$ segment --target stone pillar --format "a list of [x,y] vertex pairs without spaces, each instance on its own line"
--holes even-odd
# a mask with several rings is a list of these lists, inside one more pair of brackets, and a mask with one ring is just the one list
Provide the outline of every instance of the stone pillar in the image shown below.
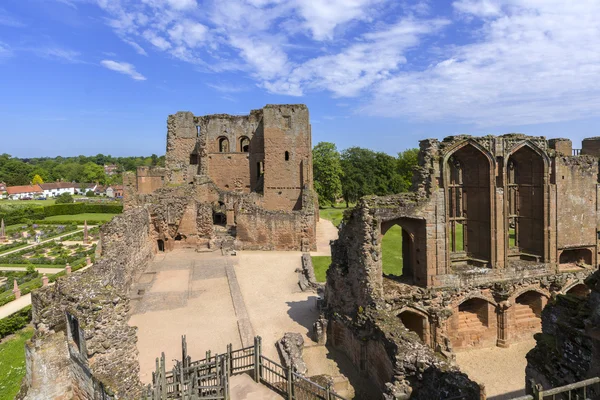
[[72,270],[71,271],[71,267],[68,262],[65,267],[65,270],[67,275],[71,274]]
[[48,285],[48,281],[49,281],[47,276],[46,275],[45,273],[42,278],[42,283],[43,287],[49,286]]
[[234,210],[227,210],[226,213],[226,225],[229,226],[234,226],[235,224],[235,215]]
[[88,229],[87,222],[85,219],[84,224],[84,230],[83,235],[84,233],[83,243],[86,244],[87,244],[89,240],[88,233]]
[[21,296],[21,292],[18,286],[16,279],[15,278],[13,287],[14,285],[13,291],[12,291],[15,297],[15,299],[19,299]]
[[503,348],[507,348],[510,346],[509,339],[509,334],[510,332],[508,318],[508,310],[511,305],[508,301],[504,301],[499,304],[497,310],[498,323],[497,346]]
[[87,266],[91,265],[92,261],[91,263],[91,259],[88,255],[88,257],[86,257],[86,265],[89,265]]

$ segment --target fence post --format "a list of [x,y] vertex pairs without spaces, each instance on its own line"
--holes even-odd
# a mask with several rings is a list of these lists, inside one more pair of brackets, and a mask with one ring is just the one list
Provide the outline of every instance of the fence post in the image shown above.
[[254,374],[255,382],[259,383],[260,381],[260,366],[261,344],[261,340],[260,336],[256,336],[254,339]]
[[536,384],[534,380],[532,379],[531,378],[530,382],[532,393],[534,400],[543,400],[543,388],[541,384]]
[[286,370],[287,380],[287,384],[288,400],[293,400],[293,376],[291,367],[288,367]]
[[165,359],[165,355],[163,351],[161,354],[160,368],[161,390],[161,399],[167,399],[167,391],[166,378]]
[[233,373],[233,368],[232,349],[232,345],[231,343],[227,345],[227,355],[229,360],[228,371],[228,376],[231,376]]

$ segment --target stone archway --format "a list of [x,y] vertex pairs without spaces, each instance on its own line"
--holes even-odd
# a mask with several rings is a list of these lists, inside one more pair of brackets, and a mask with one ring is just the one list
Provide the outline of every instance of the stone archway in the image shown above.
[[479,297],[472,297],[465,300],[456,306],[453,311],[453,315],[450,319],[450,327],[449,336],[454,349],[458,350],[476,347],[490,347],[495,346],[497,337],[497,319],[495,313],[495,305],[483,298]]
[[423,342],[424,343],[430,345],[430,331],[428,317],[424,314],[410,309],[406,309],[401,312],[398,315],[404,326],[409,330],[416,333]]
[[522,292],[514,298],[514,303],[509,310],[509,322],[510,338],[511,342],[515,342],[532,338],[534,334],[541,331],[541,313],[547,302],[547,296],[534,289]]
[[588,296],[591,292],[590,288],[586,285],[584,283],[580,283],[574,285],[565,292],[565,294],[568,294],[577,297],[584,298]]

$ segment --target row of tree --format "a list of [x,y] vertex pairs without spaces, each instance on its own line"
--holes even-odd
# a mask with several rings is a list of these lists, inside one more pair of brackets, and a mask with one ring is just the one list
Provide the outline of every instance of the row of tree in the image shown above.
[[5,182],[8,186],[25,185],[32,183],[63,181],[68,182],[98,182],[102,184],[116,184],[121,183],[121,173],[110,176],[106,175],[103,166],[112,164],[117,165],[117,172],[130,171],[135,171],[138,166],[164,166],[164,156],[158,156],[154,154],[149,157],[115,157],[102,155],[90,156],[43,158],[32,158],[26,159],[14,158],[7,154],[0,154],[0,182]]
[[334,204],[342,198],[347,204],[355,202],[361,197],[367,195],[387,195],[409,191],[411,187],[413,172],[418,162],[418,149],[410,149],[400,153],[395,157],[388,154],[358,147],[352,147],[339,152],[334,143],[320,142],[313,149],[313,164],[314,184],[321,205],[327,205]]

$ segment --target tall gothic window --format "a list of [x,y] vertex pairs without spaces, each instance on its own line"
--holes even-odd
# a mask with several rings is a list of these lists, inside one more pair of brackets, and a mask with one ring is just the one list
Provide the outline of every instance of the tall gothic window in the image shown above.
[[244,136],[240,138],[240,151],[246,153],[250,152],[249,151],[250,142],[249,138]]
[[229,152],[229,142],[227,138],[226,137],[222,137],[218,139],[218,144],[219,152],[225,153],[223,152]]
[[461,252],[466,251],[465,241],[466,229],[466,214],[464,210],[463,204],[465,200],[465,195],[463,183],[463,167],[460,161],[451,156],[449,161],[450,171],[449,198],[449,215],[451,244],[451,252]]

